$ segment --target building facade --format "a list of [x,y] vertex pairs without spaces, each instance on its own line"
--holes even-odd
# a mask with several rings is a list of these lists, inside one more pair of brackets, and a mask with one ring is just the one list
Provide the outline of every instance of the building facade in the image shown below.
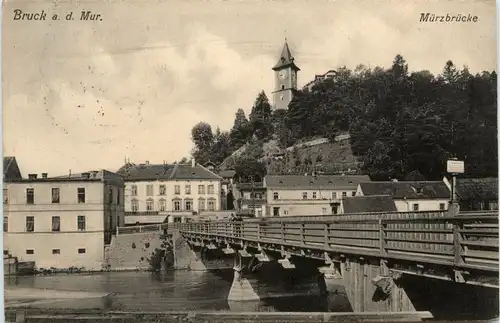
[[[118,173],[123,176],[126,184],[125,195],[125,209],[127,218],[132,219],[127,223],[154,223],[163,222],[168,215],[187,215],[209,211],[219,211],[221,207],[221,177],[193,161],[191,164],[128,164],[119,169]],[[132,218],[142,219],[135,222]]]
[[350,196],[355,196],[357,189],[359,183],[370,181],[369,176],[359,175],[321,175],[315,176],[307,175],[303,176],[299,175],[269,175],[264,178],[264,186],[266,189],[266,201],[267,199],[266,212],[266,216],[295,216],[334,215],[339,213],[341,199]]
[[337,74],[337,72],[333,70],[330,70],[326,72],[326,73],[318,75],[315,75],[314,79],[306,84],[303,88],[303,90],[313,91],[312,90],[312,89],[315,85],[319,84],[324,81],[328,79],[333,79]]
[[237,202],[238,206],[238,212],[245,214],[250,214],[256,217],[266,217],[266,189],[263,184],[263,182],[256,182],[254,183],[238,183],[236,186],[240,197]]
[[278,61],[272,69],[273,69],[275,76],[275,87],[272,93],[273,101],[272,110],[287,109],[290,102],[292,101],[294,93],[297,89],[297,79],[299,68],[295,63],[287,42],[285,39],[285,43]]
[[[498,178],[456,178],[456,184],[457,196],[459,205],[461,211],[475,211],[490,210],[488,211],[498,210]],[[452,185],[450,181],[445,177],[443,180],[450,190]]]
[[104,246],[108,244],[117,226],[124,226],[124,182],[120,175],[104,170],[64,176],[48,178],[45,172],[40,178],[35,174],[30,174],[28,179],[5,181],[3,190],[4,202],[4,253],[10,253],[20,261],[34,261],[37,268],[56,268],[61,269],[75,267],[87,270],[101,270],[104,262]]
[[369,196],[388,195],[392,196],[398,212],[435,211],[444,211],[448,210],[450,199],[450,190],[443,181],[392,181],[388,182],[372,182],[362,183],[358,186],[357,195],[362,196]]

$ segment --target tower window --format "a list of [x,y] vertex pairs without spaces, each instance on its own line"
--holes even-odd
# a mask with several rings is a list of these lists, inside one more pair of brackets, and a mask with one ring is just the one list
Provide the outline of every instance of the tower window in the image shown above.
[[284,100],[284,96],[282,94],[280,97],[281,100]]
[[283,83],[281,86],[282,91],[283,90],[285,89],[285,85]]

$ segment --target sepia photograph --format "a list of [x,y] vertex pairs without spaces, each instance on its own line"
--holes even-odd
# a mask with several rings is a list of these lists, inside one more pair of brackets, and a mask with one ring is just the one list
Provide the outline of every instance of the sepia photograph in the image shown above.
[[492,0],[335,0],[122,0],[94,1],[4,0],[2,6],[1,29],[2,83],[4,322],[186,322],[199,323],[222,322],[494,322],[500,317],[497,98],[498,31],[496,2]]

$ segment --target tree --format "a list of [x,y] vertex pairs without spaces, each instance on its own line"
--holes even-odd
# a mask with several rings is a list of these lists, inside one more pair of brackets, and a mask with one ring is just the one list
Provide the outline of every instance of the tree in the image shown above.
[[251,127],[249,122],[246,117],[244,112],[242,109],[238,109],[236,113],[235,118],[234,124],[229,134],[230,138],[230,145],[232,152],[238,149],[242,146],[247,142],[251,135]]
[[271,136],[272,132],[271,107],[268,99],[263,90],[258,95],[253,106],[250,116],[250,124],[252,133],[258,140],[267,139]]
[[230,136],[228,132],[221,132],[218,127],[214,136],[214,141],[210,149],[210,161],[218,165],[219,165],[230,155],[231,151],[231,146],[230,148],[231,141]]

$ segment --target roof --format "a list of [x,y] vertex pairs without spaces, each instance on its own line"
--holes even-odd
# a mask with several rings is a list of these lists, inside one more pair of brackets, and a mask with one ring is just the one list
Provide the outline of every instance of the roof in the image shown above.
[[284,46],[281,53],[280,58],[276,65],[271,69],[276,70],[278,70],[287,67],[291,67],[296,70],[301,70],[295,65],[294,61],[294,57],[292,55],[287,42],[285,38],[285,41]]
[[[72,173],[65,175],[49,177],[41,177],[37,174],[29,174],[30,177],[15,181],[11,182],[73,182],[79,182],[83,181],[90,182],[98,182],[104,180],[117,180],[123,183],[123,178],[119,174],[102,169],[103,170],[95,170],[86,172],[76,173]],[[30,176],[34,175],[36,175],[36,178]]]
[[219,172],[219,176],[223,177],[224,178],[233,178],[235,176],[236,172],[233,170],[224,170],[226,171],[221,171]]
[[126,181],[149,181],[162,179],[167,180],[220,180],[222,178],[201,165],[197,164],[194,167],[190,164],[141,164],[137,165],[128,163],[120,168],[117,173],[123,176]]
[[392,182],[369,182],[360,184],[364,196],[379,195],[389,195],[397,199],[446,199],[450,198],[450,191],[447,186],[443,181],[404,181]]
[[292,190],[303,189],[356,189],[359,183],[370,181],[369,177],[366,175],[320,175],[316,176],[294,175],[267,175],[264,180],[264,186],[268,188],[280,188]]
[[456,183],[457,195],[460,200],[498,200],[498,178],[457,178]]
[[17,162],[15,157],[4,157],[3,160],[3,179],[6,180],[18,180],[22,178]]
[[380,212],[396,212],[397,210],[393,198],[389,195],[381,195],[377,196],[376,195],[372,196],[365,196],[347,197],[342,200],[343,209],[344,213],[357,213]]
[[[251,190],[252,188],[252,183],[238,183],[236,187],[237,187],[238,190]],[[263,182],[254,182],[253,185],[253,189],[258,190],[265,190],[264,185],[263,187]]]

